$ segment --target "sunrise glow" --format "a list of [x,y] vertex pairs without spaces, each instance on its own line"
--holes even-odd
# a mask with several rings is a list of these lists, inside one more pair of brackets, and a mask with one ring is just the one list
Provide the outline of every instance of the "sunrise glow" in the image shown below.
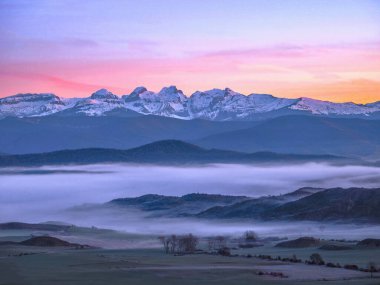
[[352,101],[358,103],[366,103],[380,100],[380,5],[378,1],[260,1],[179,1],[138,1],[25,1],[18,0],[0,2],[0,31],[1,35],[0,58],[0,97],[26,92],[51,92],[63,97],[86,97],[97,89],[104,87],[119,95],[128,94],[138,85],[158,92],[163,86],[176,85],[188,96],[195,91],[228,87],[245,94],[256,93],[265,93],[288,98],[306,97],[339,102]]

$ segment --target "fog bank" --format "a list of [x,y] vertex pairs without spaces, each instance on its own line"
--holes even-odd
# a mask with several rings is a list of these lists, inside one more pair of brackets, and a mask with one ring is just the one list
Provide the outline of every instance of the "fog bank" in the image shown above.
[[[157,232],[161,223],[166,225],[165,232],[177,228],[184,232],[197,231],[201,233],[205,229],[233,232],[245,229],[248,225],[232,225],[188,220],[185,226],[182,220],[158,221],[149,220],[149,224],[145,224],[144,213],[74,213],[68,214],[64,210],[70,207],[87,203],[103,203],[115,198],[126,197],[134,197],[150,193],[168,195],[182,195],[194,192],[235,195],[244,195],[253,197],[282,194],[305,186],[329,188],[334,187],[380,187],[380,168],[361,166],[334,166],[325,164],[309,163],[296,165],[270,166],[236,165],[212,165],[196,167],[183,167],[136,165],[106,165],[62,166],[31,168],[9,168],[0,170],[0,222],[18,221],[33,222],[39,222],[51,220],[59,220],[86,226],[94,225],[104,227],[121,229],[136,232]],[[270,234],[272,227],[261,230]],[[301,231],[307,231],[307,227],[303,227]],[[288,233],[296,231],[292,227]]]

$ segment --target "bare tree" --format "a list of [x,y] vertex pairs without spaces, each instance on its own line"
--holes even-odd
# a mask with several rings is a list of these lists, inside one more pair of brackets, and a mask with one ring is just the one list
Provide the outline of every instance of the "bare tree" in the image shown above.
[[375,262],[369,262],[367,266],[369,273],[370,271],[371,277],[372,279],[373,277],[373,272],[376,272],[377,271]]
[[181,252],[192,253],[194,253],[198,244],[199,241],[197,237],[191,234],[189,234],[187,235],[181,236],[178,241],[178,247]]
[[227,238],[224,236],[213,236],[208,238],[208,248],[210,251],[213,250],[218,250],[226,247],[227,245]]
[[158,238],[162,244],[164,248],[165,253],[168,254],[169,252],[170,247],[168,246],[170,246],[170,242],[169,238],[168,238],[164,236],[162,236],[158,237]]
[[179,236],[174,235],[168,236],[162,236],[158,237],[159,241],[162,243],[165,253],[171,253],[182,252],[191,253],[195,252],[197,246],[199,241],[197,237],[191,234],[187,234],[189,235]]
[[226,237],[222,236],[216,236],[215,238],[216,242],[216,246],[218,250],[222,248],[225,248],[227,244],[227,240]]
[[209,237],[207,241],[208,246],[208,250],[211,251],[215,249],[215,237]]
[[173,253],[175,253],[178,245],[178,239],[176,235],[171,235],[169,239],[170,248],[170,252]]

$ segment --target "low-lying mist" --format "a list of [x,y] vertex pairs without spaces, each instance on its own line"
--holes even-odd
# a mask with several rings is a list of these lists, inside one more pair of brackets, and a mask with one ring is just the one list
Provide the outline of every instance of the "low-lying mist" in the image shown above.
[[[139,233],[193,232],[201,234],[241,232],[251,227],[265,235],[275,234],[281,231],[290,235],[316,231],[321,235],[340,229],[331,227],[331,231],[322,231],[320,225],[313,223],[280,224],[273,223],[261,225],[252,222],[234,223],[188,219],[146,219],[143,212],[135,211],[116,212],[112,210],[71,212],[64,209],[87,203],[104,203],[116,198],[138,196],[150,193],[166,195],[182,195],[195,192],[234,195],[258,196],[283,194],[306,186],[327,188],[334,187],[380,187],[380,168],[364,166],[336,166],[324,164],[308,163],[309,164],[260,166],[248,165],[216,165],[184,167],[116,164],[107,165],[62,166],[31,168],[9,168],[0,170],[0,222],[18,221],[29,222],[39,222],[57,220],[84,226],[95,226],[122,230]],[[379,228],[375,227],[367,230],[378,232]],[[342,236],[347,228],[342,225]]]

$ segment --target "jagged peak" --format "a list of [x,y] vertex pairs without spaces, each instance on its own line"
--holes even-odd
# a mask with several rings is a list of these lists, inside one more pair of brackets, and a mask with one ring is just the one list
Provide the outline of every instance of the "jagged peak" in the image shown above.
[[118,99],[118,96],[114,94],[108,90],[104,88],[102,88],[93,93],[92,94],[90,97],[92,99]]
[[323,115],[357,115],[370,116],[373,112],[375,116],[379,116],[380,108],[380,101],[366,104],[357,104],[350,102],[340,103],[325,101],[303,97],[292,99],[275,97],[269,94],[257,94],[253,93],[247,96],[234,91],[230,88],[219,89],[215,88],[210,90],[194,92],[190,97],[186,97],[175,85],[164,87],[158,92],[153,92],[142,86],[137,87],[128,95],[124,95],[121,100],[116,95],[104,88],[96,91],[88,98],[61,98],[51,93],[26,93],[0,98],[0,118],[6,115],[26,116],[47,115],[75,107],[74,113],[81,108],[79,112],[84,112],[88,115],[101,115],[116,108],[131,110],[143,114],[151,114],[183,119],[203,118],[213,120],[234,120],[249,119],[256,114],[270,112],[286,108],[290,111],[299,111]]
[[224,95],[227,96],[245,96],[247,95],[242,94],[231,89],[227,87],[227,88],[224,89]]
[[238,94],[239,95],[244,95],[237,92],[236,92],[230,88],[227,87],[223,89],[218,88],[214,88],[209,90],[203,91],[197,91],[192,94],[198,93],[205,94],[215,95],[219,95],[221,96],[227,94],[234,95]]
[[173,85],[167,87],[163,87],[159,92],[159,94],[174,94],[179,93],[183,95],[183,94],[182,90],[177,89],[177,87]]
[[130,94],[130,96],[138,96],[138,95],[147,91],[148,91],[146,87],[142,86],[138,86],[140,87],[136,87]]
[[148,91],[146,87],[142,86],[138,86],[128,95],[123,95],[122,98],[123,98],[125,102],[130,102],[135,101],[141,99],[141,95],[145,93],[154,93],[149,91]]
[[216,97],[223,96],[225,91],[221,89],[215,88],[212,89],[204,91],[197,91],[193,93],[190,97],[205,96],[211,96]]
[[159,97],[164,98],[167,100],[172,101],[179,101],[183,102],[187,100],[187,98],[182,91],[182,90],[177,89],[177,87],[175,86],[171,86],[167,87],[163,87],[158,94]]
[[234,91],[230,88],[226,87],[224,90],[224,91],[226,94],[230,94],[233,95],[238,94],[238,93]]

